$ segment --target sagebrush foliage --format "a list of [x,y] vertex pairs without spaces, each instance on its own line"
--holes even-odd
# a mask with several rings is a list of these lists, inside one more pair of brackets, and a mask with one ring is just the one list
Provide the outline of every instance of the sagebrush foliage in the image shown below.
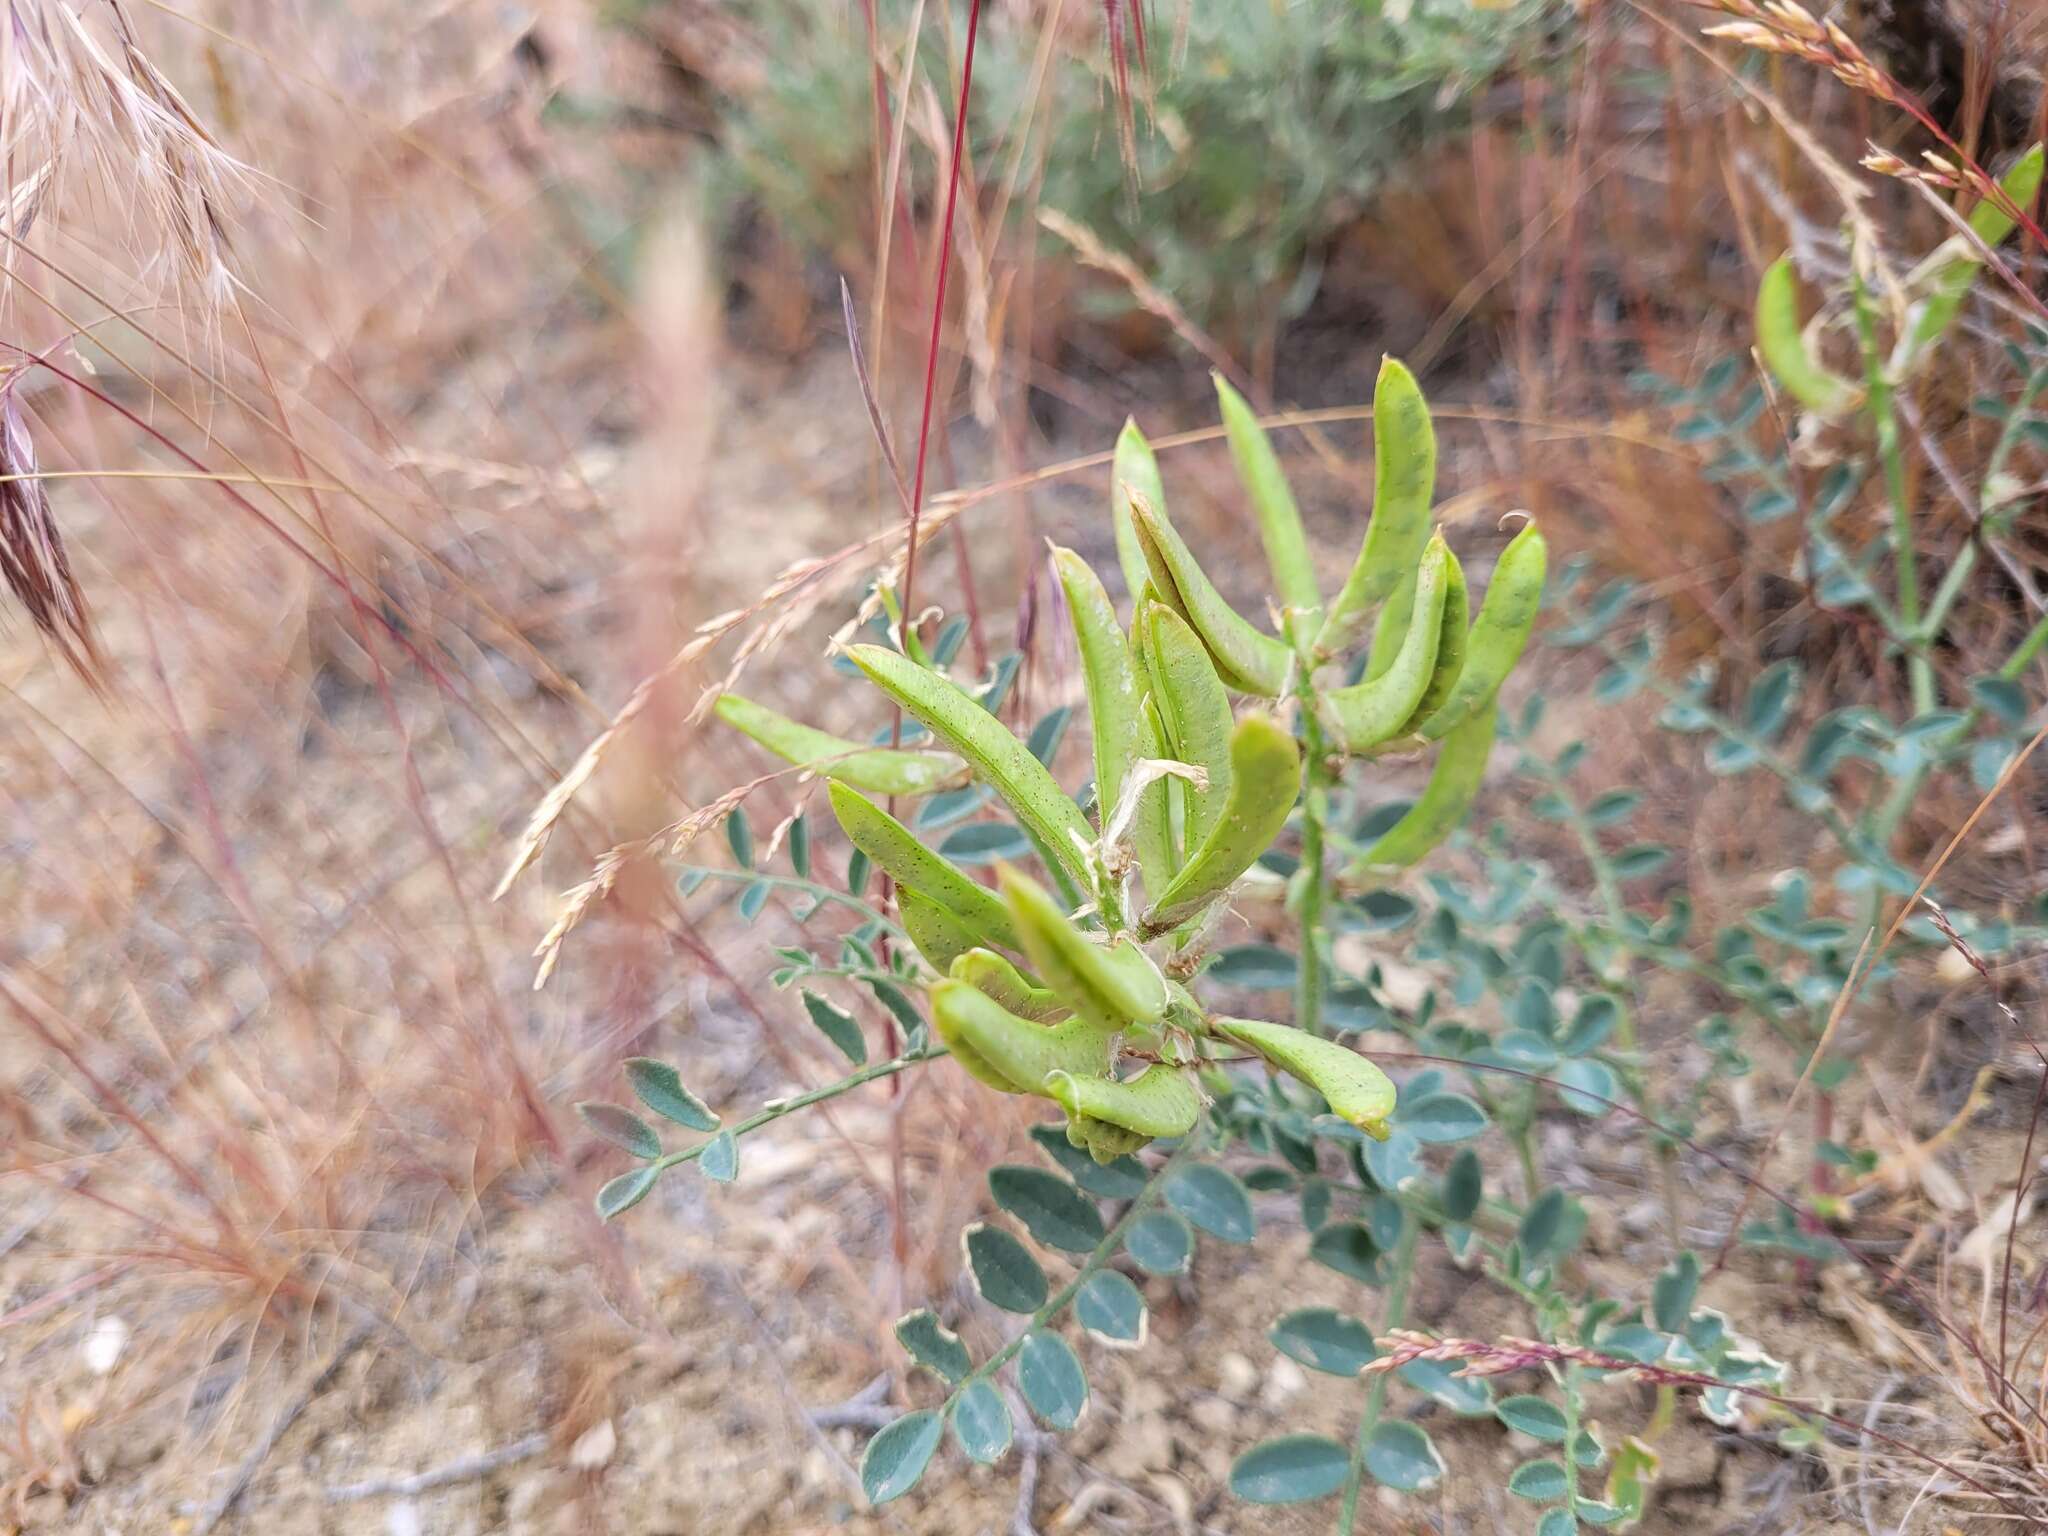
[[[1274,7],[1257,0],[1226,0],[1156,19],[1135,113],[1134,167],[1120,154],[1112,52],[1090,26],[1056,45],[1041,83],[1037,18],[994,17],[981,31],[968,135],[981,185],[1002,188],[1015,156],[1041,168],[1036,197],[1131,261],[1198,323],[1225,333],[1299,312],[1314,295],[1323,251],[1423,147],[1453,140],[1471,118],[1473,99],[1509,66],[1540,70],[1567,13],[1555,0],[1523,0],[1498,8],[1441,0],[1383,7],[1319,0]],[[726,102],[713,208],[758,208],[799,245],[821,252],[842,268],[859,266],[873,234],[873,86],[864,29],[854,13],[829,13],[787,0],[747,0],[732,9],[767,40],[758,71]],[[928,13],[921,34],[921,77],[949,81],[959,32]],[[879,23],[890,40],[907,34],[912,8],[882,4]],[[1129,295],[1105,286],[1089,302],[1105,315],[1131,307]],[[1048,241],[1044,258],[1061,262],[1070,254]],[[1021,199],[1010,206],[1014,220],[1031,216]]]

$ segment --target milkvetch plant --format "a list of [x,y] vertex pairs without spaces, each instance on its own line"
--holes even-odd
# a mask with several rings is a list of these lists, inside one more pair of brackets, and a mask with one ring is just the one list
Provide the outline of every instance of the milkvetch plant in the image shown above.
[[[864,917],[831,953],[789,946],[775,977],[855,1069],[844,1080],[725,1125],[664,1063],[636,1059],[627,1074],[642,1109],[706,1138],[670,1151],[645,1117],[618,1104],[581,1106],[590,1128],[639,1160],[597,1197],[605,1217],[622,1214],[681,1162],[730,1181],[746,1134],[799,1108],[942,1058],[999,1093],[1039,1097],[1060,1117],[1033,1134],[1054,1168],[1002,1165],[989,1171],[991,1197],[1043,1248],[1078,1256],[1077,1273],[1056,1287],[1031,1249],[1004,1227],[974,1225],[962,1242],[982,1299],[1028,1320],[1021,1333],[979,1363],[929,1309],[910,1313],[896,1330],[906,1352],[947,1387],[943,1405],[910,1413],[876,1435],[862,1462],[866,1491],[878,1502],[915,1486],[948,1426],[970,1459],[994,1461],[1014,1434],[999,1371],[1045,1424],[1070,1428],[1087,1403],[1086,1371],[1056,1326],[1068,1314],[1093,1338],[1127,1347],[1144,1337],[1143,1298],[1119,1266],[1154,1275],[1186,1270],[1197,1230],[1242,1243],[1256,1230],[1249,1190],[1218,1156],[1234,1143],[1315,1162],[1317,1145],[1356,1163],[1361,1195],[1393,1204],[1386,1246],[1412,1245],[1426,1211],[1410,1218],[1424,1148],[1478,1135],[1486,1112],[1431,1073],[1398,1098],[1388,1074],[1347,1042],[1361,1022],[1345,1000],[1363,985],[1335,973],[1333,937],[1454,830],[1475,796],[1495,739],[1499,691],[1530,638],[1545,581],[1545,545],[1532,524],[1507,544],[1475,609],[1460,562],[1430,520],[1437,446],[1426,403],[1408,370],[1388,359],[1374,395],[1374,504],[1358,556],[1336,591],[1324,590],[1280,462],[1246,403],[1218,380],[1225,433],[1268,559],[1271,604],[1261,623],[1227,602],[1171,521],[1157,461],[1134,424],[1117,441],[1110,505],[1129,613],[1120,614],[1102,577],[1070,549],[1050,553],[1078,654],[1095,772],[1076,795],[1050,769],[1068,717],[1058,709],[1021,738],[998,718],[1015,662],[973,687],[955,679],[956,623],[931,640],[900,622],[834,657],[908,718],[869,743],[830,735],[731,692],[715,704],[717,718],[818,780],[851,851],[843,888],[815,880],[807,819],[788,827],[789,877],[763,872],[743,809],[727,821],[738,870],[689,869],[683,887],[737,881],[746,919],[777,893],[802,899],[801,922],[834,905]],[[1210,972],[1233,989],[1241,979],[1211,945],[1223,912],[1277,882],[1299,937],[1286,1022],[1230,1016],[1206,1003]],[[1350,767],[1427,752],[1433,766],[1419,799],[1363,839],[1330,819]],[[1286,1449],[1260,1448],[1240,1491],[1257,1498],[1316,1496],[1323,1447],[1295,1467]],[[875,1061],[856,1017],[824,994],[831,982],[859,985],[883,1005],[901,1052]],[[1283,1336],[1341,1360],[1364,1327],[1294,1319]],[[1394,1426],[1367,1425],[1339,1462],[1355,1484]],[[1400,1457],[1371,1475],[1408,1487]],[[894,909],[870,892],[876,870],[887,876]],[[1357,1243],[1333,1267],[1374,1262]]]

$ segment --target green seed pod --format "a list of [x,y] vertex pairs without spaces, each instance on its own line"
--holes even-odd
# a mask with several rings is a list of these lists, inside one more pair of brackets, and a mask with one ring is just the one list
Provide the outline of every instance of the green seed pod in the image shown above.
[[1361,856],[1358,862],[1363,868],[1403,867],[1415,863],[1437,846],[1464,817],[1482,781],[1496,732],[1499,706],[1491,699],[1443,738],[1436,763],[1423,795],[1404,816]]
[[1379,676],[1326,694],[1335,736],[1346,752],[1361,754],[1397,738],[1422,701],[1433,678],[1442,637],[1444,609],[1452,581],[1448,548],[1440,534],[1433,536],[1422,556],[1406,634],[1395,661]]
[[929,990],[934,1027],[956,1055],[960,1045],[1002,1080],[992,1084],[1010,1091],[1046,1096],[1043,1087],[1049,1074],[1062,1071],[1077,1077],[1107,1076],[1112,1066],[1111,1047],[1119,1031],[1076,1018],[1048,1026],[1020,1019],[969,985],[948,979],[933,983]]
[[1212,373],[1226,434],[1239,477],[1251,497],[1276,592],[1283,606],[1304,614],[1321,607],[1315,572],[1297,505],[1274,450],[1251,408],[1220,373]]
[[1067,1016],[1070,1012],[1050,990],[1038,986],[1005,957],[987,948],[975,948],[956,958],[949,968],[950,977],[975,987],[1010,1012],[1033,1022],[1045,1023]]
[[1375,681],[1384,675],[1398,659],[1410,625],[1418,582],[1419,566],[1399,584],[1375,617],[1364,681]]
[[1156,904],[1147,921],[1155,930],[1172,926],[1223,894],[1271,844],[1283,827],[1298,795],[1300,776],[1300,752],[1294,737],[1271,719],[1253,714],[1238,723],[1231,737],[1231,785],[1225,810]]
[[946,974],[959,957],[976,948],[979,940],[942,905],[920,894],[914,887],[899,886],[897,894],[898,907],[903,926],[921,956],[940,974]]
[[1455,685],[1434,711],[1425,715],[1417,731],[1425,740],[1440,740],[1484,706],[1496,693],[1521,656],[1538,616],[1547,569],[1547,545],[1532,521],[1513,538],[1500,556],[1467,642],[1464,665]]
[[1113,529],[1120,568],[1134,605],[1140,601],[1149,576],[1147,562],[1129,510],[1134,493],[1151,507],[1163,509],[1166,505],[1161,474],[1154,452],[1133,419],[1128,418],[1116,441],[1112,471],[1111,509]]
[[1294,1028],[1258,1021],[1218,1018],[1211,1022],[1216,1031],[1251,1048],[1269,1061],[1315,1088],[1339,1117],[1377,1140],[1386,1140],[1390,1134],[1387,1122],[1396,1105],[1396,1088],[1383,1071],[1365,1057],[1341,1045]]
[[[1078,648],[1090,714],[1099,822],[1106,833],[1121,803],[1126,779],[1137,760],[1161,756],[1143,706],[1144,692],[1133,656],[1103,585],[1088,564],[1071,550],[1054,548],[1052,558],[1064,592]],[[1169,879],[1173,868],[1164,783],[1154,781],[1139,792],[1130,836],[1149,890]]]
[[[1984,264],[1960,237],[1951,237],[1935,255],[1951,250],[1955,253],[1936,267],[1928,296],[1914,307],[1909,324],[1906,358],[1917,358],[1948,331]],[[2037,143],[2014,163],[1998,184],[2016,207],[2030,209],[2043,179],[2043,146]],[[1988,198],[1979,202],[1968,218],[1969,229],[1988,247],[1995,248],[2012,233],[2016,221],[1996,202]]]
[[975,882],[941,856],[922,845],[903,824],[848,785],[836,782],[827,786],[833,813],[851,843],[903,887],[917,892],[945,910],[953,922],[973,936],[976,943],[1017,949],[1021,947],[1005,906],[996,895]]
[[[1145,653],[1152,676],[1152,700],[1158,709],[1168,751],[1177,760],[1203,769],[1208,777],[1207,789],[1197,790],[1183,782],[1180,786],[1185,807],[1184,846],[1198,846],[1221,816],[1231,788],[1230,739],[1233,723],[1228,696],[1204,646],[1180,616],[1156,601],[1140,611],[1139,625],[1147,635]],[[1156,895],[1166,884],[1153,885],[1148,878],[1148,893]]]
[[1027,956],[1048,987],[1082,1019],[1113,1029],[1156,1024],[1166,1011],[1167,993],[1164,976],[1138,946],[1126,938],[1106,947],[1076,928],[1044,888],[1006,863],[998,867],[998,882]]
[[1202,570],[1162,512],[1141,500],[1132,501],[1134,523],[1147,560],[1151,583],[1158,597],[1184,619],[1203,642],[1220,677],[1232,690],[1272,699],[1284,691],[1293,663],[1293,654],[1286,644],[1258,629],[1231,608]]
[[1853,384],[1826,369],[1813,356],[1799,322],[1796,278],[1789,254],[1772,263],[1762,275],[1755,303],[1755,326],[1759,351],[1773,376],[1802,406],[1827,419],[1842,415],[1855,404],[1859,392]]
[[1441,614],[1439,640],[1430,680],[1414,710],[1396,733],[1396,739],[1412,738],[1422,722],[1431,717],[1449,698],[1467,666],[1468,626],[1471,621],[1468,590],[1461,565],[1455,554],[1446,546],[1446,590]]
[[1385,357],[1376,384],[1374,401],[1375,487],[1370,521],[1354,566],[1332,607],[1316,646],[1329,655],[1349,648],[1374,606],[1390,599],[1411,577],[1429,534],[1429,516],[1436,469],[1437,445],[1426,402],[1411,372],[1396,359]]
[[1181,1068],[1154,1063],[1125,1083],[1102,1077],[1077,1077],[1064,1072],[1049,1073],[1045,1084],[1048,1094],[1075,1119],[1100,1121],[1149,1138],[1184,1135],[1193,1127],[1200,1111],[1200,1099],[1189,1073]]
[[817,730],[734,693],[725,693],[714,704],[713,713],[781,758],[831,779],[880,795],[916,796],[965,784],[969,775],[968,765],[954,753],[870,747]]
[[846,653],[880,688],[967,760],[972,769],[1006,801],[1047,858],[1054,860],[1080,888],[1093,888],[1085,850],[1095,843],[1091,827],[1043,764],[989,712],[949,680],[888,649],[870,644],[850,647]]

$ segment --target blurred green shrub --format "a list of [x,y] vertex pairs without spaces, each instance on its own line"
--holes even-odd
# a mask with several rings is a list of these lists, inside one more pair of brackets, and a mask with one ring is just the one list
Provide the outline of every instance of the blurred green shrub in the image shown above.
[[[1137,76],[1135,179],[1121,152],[1109,54],[1099,26],[1061,23],[1040,108],[1032,111],[1034,61],[1047,19],[1004,11],[984,17],[969,128],[985,205],[1021,165],[1004,235],[1017,238],[1033,217],[1032,198],[1078,222],[1138,268],[1199,324],[1224,333],[1300,312],[1317,291],[1321,251],[1419,151],[1460,133],[1481,109],[1481,94],[1511,68],[1539,67],[1560,55],[1562,7],[1553,0],[1524,0],[1495,10],[1460,0],[1293,0],[1207,0],[1177,15],[1159,14],[1149,39],[1149,80]],[[715,204],[728,221],[757,209],[791,240],[845,268],[864,265],[875,242],[872,66],[860,14],[791,0],[732,0],[725,14],[758,41],[758,67],[726,86]],[[958,74],[946,41],[962,34],[925,13],[918,69],[950,107]],[[932,186],[932,158],[913,121],[907,186]],[[1131,307],[1123,291],[1099,285],[1084,300],[1099,315]],[[904,36],[912,7],[881,5],[883,38]],[[1047,238],[1043,252],[1058,261],[1071,254]]]

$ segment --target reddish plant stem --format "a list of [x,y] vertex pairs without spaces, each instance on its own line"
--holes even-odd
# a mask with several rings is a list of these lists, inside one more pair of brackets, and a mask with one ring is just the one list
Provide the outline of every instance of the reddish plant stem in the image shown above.
[[915,621],[914,592],[921,511],[923,500],[942,326],[965,141],[981,0],[970,0],[961,82],[956,104],[956,116],[936,272],[918,440],[914,464],[903,587],[901,599],[905,634]]

